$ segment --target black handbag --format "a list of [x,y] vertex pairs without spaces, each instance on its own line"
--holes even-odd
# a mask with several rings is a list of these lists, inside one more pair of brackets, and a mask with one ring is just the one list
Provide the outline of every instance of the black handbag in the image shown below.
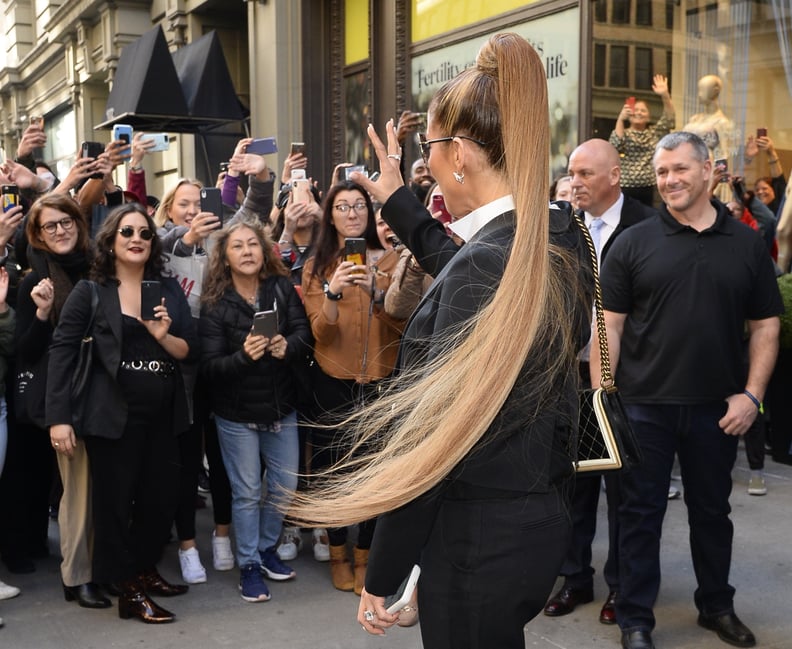
[[603,472],[632,468],[642,462],[642,453],[625,412],[621,398],[612,376],[611,371],[596,252],[590,233],[577,212],[574,217],[582,231],[591,255],[595,291],[594,298],[596,318],[597,341],[600,353],[601,387],[580,391],[580,414],[576,449],[575,470],[580,473]]
[[70,395],[73,406],[72,411],[73,426],[76,435],[80,435],[86,409],[88,392],[92,372],[94,339],[93,330],[99,298],[97,284],[92,281],[88,281],[91,288],[91,308],[90,315],[80,346],[71,382]]

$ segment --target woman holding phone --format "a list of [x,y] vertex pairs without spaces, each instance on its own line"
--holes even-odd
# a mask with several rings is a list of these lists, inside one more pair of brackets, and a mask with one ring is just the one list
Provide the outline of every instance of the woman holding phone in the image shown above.
[[[221,458],[215,425],[208,408],[209,388],[201,378],[197,364],[184,364],[183,370],[192,409],[192,426],[179,440],[181,464],[179,503],[176,511],[175,524],[179,545],[178,557],[183,580],[190,585],[207,582],[207,574],[200,557],[196,541],[196,494],[199,476],[205,452],[208,463],[213,515],[215,525],[211,539],[214,570],[225,571],[233,569],[234,563],[230,539],[231,505],[230,485]],[[166,192],[154,217],[165,254],[172,255],[165,267],[193,291],[191,309],[197,326],[199,307],[196,296],[200,297],[203,270],[208,260],[205,248],[207,237],[222,226],[219,216],[201,209],[201,191],[203,187],[200,181],[185,178],[180,180]],[[192,275],[186,278],[178,271],[187,265]]]
[[[342,181],[332,186],[325,199],[315,255],[307,261],[303,273],[303,294],[315,341],[315,358],[320,370],[314,373],[314,390],[319,411],[334,418],[349,414],[376,395],[380,381],[390,375],[394,367],[404,321],[389,316],[383,308],[384,298],[398,260],[398,253],[393,250],[384,251],[378,237],[373,207],[369,195],[360,185],[350,181]],[[370,545],[376,521],[374,517],[359,524],[357,543],[354,549],[354,574],[347,555],[347,527],[339,526],[328,530],[330,546],[330,565],[333,584],[338,590],[361,592],[364,583]],[[318,472],[333,464],[351,449],[351,439],[343,425],[332,428],[317,428],[312,432],[314,453],[311,464],[313,472]]]
[[[201,370],[211,385],[210,400],[215,417],[223,460],[231,483],[233,524],[235,529],[241,596],[246,602],[261,602],[271,599],[262,574],[275,581],[286,581],[295,577],[295,572],[278,558],[277,548],[284,516],[275,503],[288,503],[297,485],[298,457],[298,438],[296,413],[297,389],[290,364],[304,360],[312,341],[303,306],[270,239],[260,226],[238,222],[223,229],[217,236],[210,258],[199,326],[202,343]],[[266,469],[266,495],[262,503],[264,488],[261,477],[265,465]]]
[[[184,295],[176,280],[162,277],[162,250],[153,222],[142,205],[131,202],[112,211],[96,237],[97,252],[91,271],[92,282],[79,281],[66,300],[49,350],[46,419],[55,452],[71,459],[79,436],[87,449],[93,486],[94,538],[94,581],[119,585],[119,617],[136,617],[147,623],[172,622],[175,615],[155,604],[150,595],[172,596],[187,592],[187,587],[167,583],[155,569],[169,535],[176,505],[179,474],[178,436],[189,427],[186,393],[179,366],[196,348],[195,327]],[[80,347],[91,319],[95,299],[95,316],[92,328],[93,355],[87,398],[91,400],[80,431],[74,431],[70,386]],[[144,281],[160,283],[161,298],[151,314],[142,311]]]
[[395,593],[415,563],[422,568],[418,594],[423,645],[435,649],[494,647],[516,649],[525,647],[524,625],[541,611],[554,584],[569,538],[568,483],[573,471],[570,443],[578,407],[576,354],[588,338],[592,287],[578,278],[587,253],[581,231],[568,211],[548,210],[550,134],[546,78],[541,58],[525,39],[516,34],[496,34],[481,47],[475,64],[444,85],[431,101],[421,150],[442,190],[450,212],[461,217],[453,226],[466,242],[459,248],[404,185],[398,167],[401,152],[392,121],[387,124],[387,143],[382,143],[371,125],[368,131],[383,173],[376,184],[360,178],[361,185],[383,203],[383,215],[435,280],[410,320],[402,343],[399,372],[389,393],[357,415],[356,443],[369,453],[339,465],[321,489],[298,498],[289,515],[316,525],[342,525],[379,516],[357,619],[367,632],[380,635],[400,618],[386,611],[385,596]]

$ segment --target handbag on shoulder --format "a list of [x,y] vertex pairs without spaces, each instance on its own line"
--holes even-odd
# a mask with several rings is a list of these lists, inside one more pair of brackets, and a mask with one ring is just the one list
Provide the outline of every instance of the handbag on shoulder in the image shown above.
[[604,317],[596,251],[588,229],[576,212],[575,219],[582,231],[591,255],[595,292],[594,298],[596,319],[597,342],[600,353],[601,387],[580,391],[580,415],[578,428],[575,469],[579,473],[607,472],[634,467],[642,461],[642,453],[625,412],[621,398],[612,376]]

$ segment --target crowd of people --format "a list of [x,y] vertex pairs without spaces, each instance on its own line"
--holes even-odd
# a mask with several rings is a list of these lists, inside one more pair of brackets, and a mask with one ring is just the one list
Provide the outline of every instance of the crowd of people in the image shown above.
[[[596,249],[611,357],[629,419],[646,459],[634,470],[606,475],[609,551],[604,573],[609,593],[599,621],[619,626],[624,649],[652,649],[653,608],[660,585],[659,543],[674,459],[678,457],[689,515],[699,624],[733,646],[753,646],[756,638],[734,613],[734,587],[728,583],[732,536],[729,497],[738,436],[746,436],[753,494],[765,494],[762,404],[777,350],[781,300],[775,279],[792,249],[780,240],[792,216],[778,154],[766,133],[748,139],[747,158],[767,154],[771,177],[757,179],[753,192],[714,164],[705,142],[695,134],[675,130],[667,79],[656,75],[653,90],[663,101],[663,117],[652,127],[646,101],[626,102],[610,140],[585,140],[569,156],[568,175],[549,185],[547,84],[540,56],[517,34],[499,34],[483,45],[475,64],[442,87],[424,116],[407,111],[380,136],[372,126],[368,132],[381,172],[376,181],[340,163],[327,187],[307,176],[309,160],[302,150],[288,155],[279,177],[243,137],[217,180],[223,208],[205,212],[202,182],[181,178],[158,199],[147,194],[143,162],[153,143],[137,132],[130,143],[113,140],[97,158],[79,157],[63,181],[33,155],[47,142],[40,122],[25,129],[15,158],[0,168],[0,182],[17,185],[21,201],[0,214],[0,430],[0,559],[10,574],[31,572],[48,552],[48,519],[57,511],[64,598],[87,608],[108,608],[117,596],[119,616],[159,625],[177,618],[153,598],[177,596],[208,580],[195,523],[199,479],[207,469],[213,519],[211,553],[214,570],[238,570],[241,599],[255,604],[272,598],[268,582],[289,581],[307,528],[315,560],[329,563],[328,585],[360,596],[357,620],[375,636],[392,626],[420,623],[425,647],[524,647],[524,625],[539,613],[559,617],[594,599],[591,550],[602,478],[574,474],[579,387],[599,385],[599,348],[589,345],[594,283],[584,228]],[[167,582],[156,569],[174,530],[183,585]],[[409,601],[395,612],[384,603],[417,563],[423,574]],[[404,144],[415,135],[423,156],[408,166]],[[728,207],[714,195],[722,180],[735,190]],[[0,582],[0,600],[18,595],[20,589]],[[127,166],[126,192],[113,178]]]

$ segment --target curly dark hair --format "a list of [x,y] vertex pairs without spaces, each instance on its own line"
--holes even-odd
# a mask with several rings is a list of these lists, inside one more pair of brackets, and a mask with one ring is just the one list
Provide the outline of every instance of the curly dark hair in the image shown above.
[[376,224],[373,206],[368,192],[360,185],[348,180],[335,183],[329,190],[324,200],[322,217],[318,236],[315,245],[313,276],[322,277],[327,270],[339,257],[343,250],[338,244],[338,233],[332,221],[333,205],[339,192],[354,190],[361,193],[367,205],[367,223],[364,235],[368,249],[382,249],[377,233]]
[[161,241],[157,234],[157,228],[152,218],[148,215],[145,207],[139,203],[133,202],[121,205],[110,212],[96,236],[96,253],[90,275],[92,280],[102,283],[106,283],[111,280],[119,283],[116,274],[116,263],[113,247],[118,233],[119,225],[124,216],[134,213],[138,213],[146,219],[147,227],[153,232],[150,255],[145,265],[144,274],[145,279],[159,280],[163,272],[165,261]]
[[210,254],[208,267],[204,284],[202,288],[201,302],[205,305],[211,306],[217,303],[229,287],[233,287],[233,280],[227,258],[227,247],[231,234],[246,227],[255,234],[263,250],[263,264],[259,274],[259,279],[263,281],[267,277],[275,275],[288,276],[289,272],[275,251],[272,239],[268,236],[265,229],[259,225],[240,221],[222,229],[213,235],[214,245]]

